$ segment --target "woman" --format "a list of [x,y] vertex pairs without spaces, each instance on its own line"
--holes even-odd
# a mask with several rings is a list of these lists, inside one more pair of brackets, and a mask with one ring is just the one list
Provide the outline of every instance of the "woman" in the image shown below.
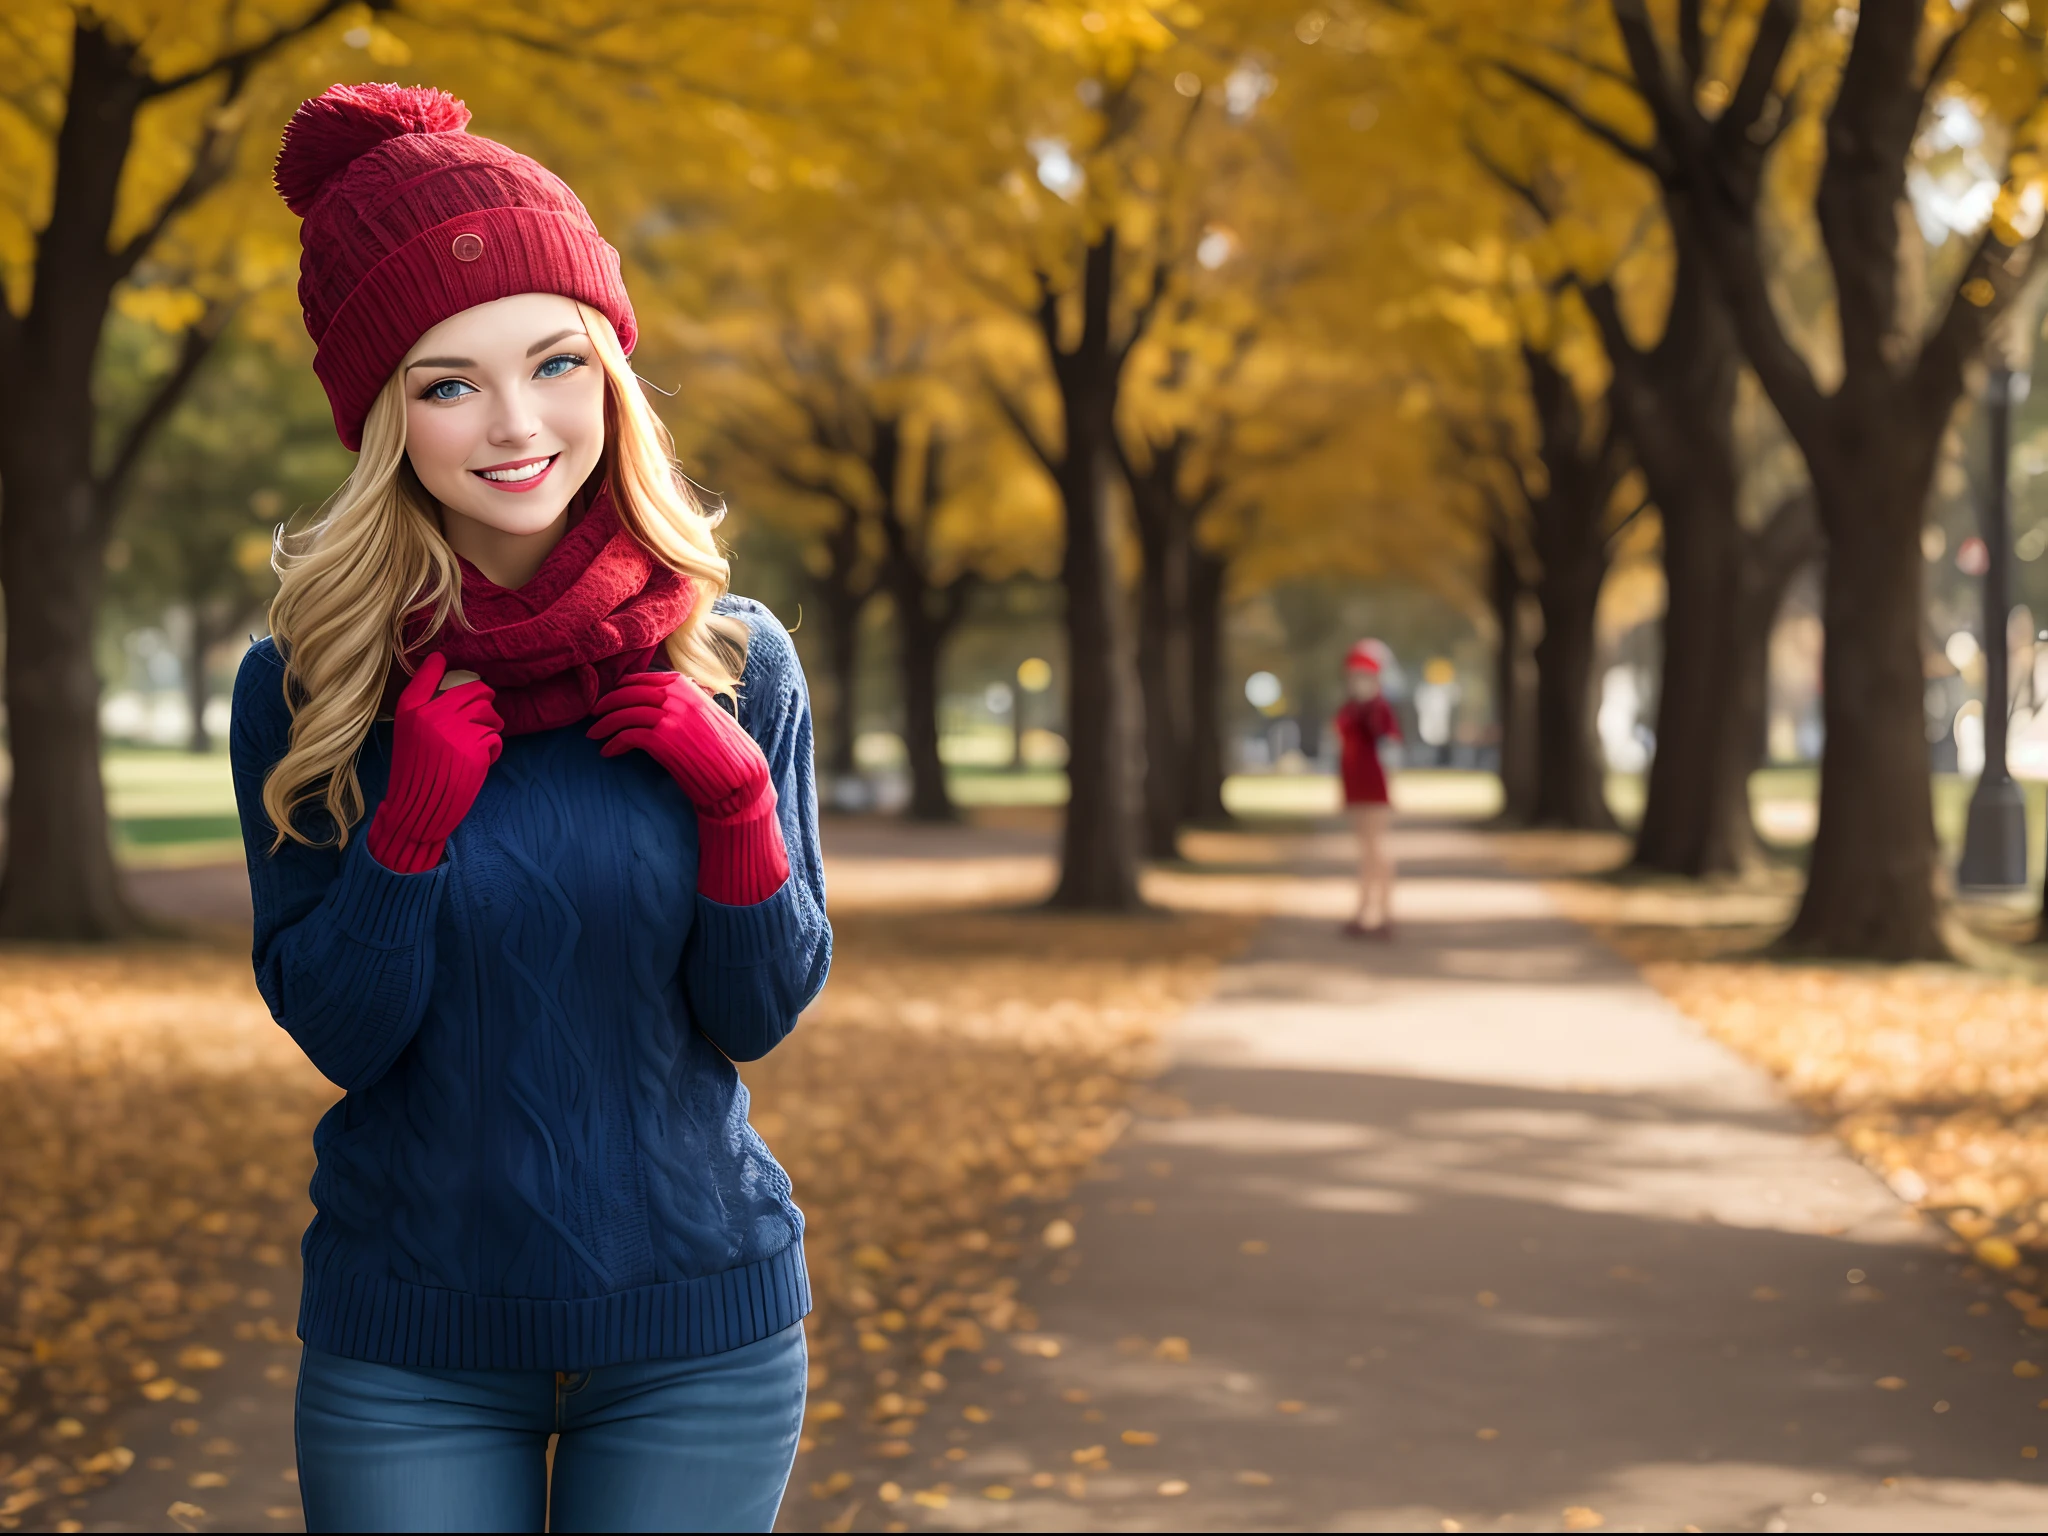
[[338,86],[300,108],[286,133],[276,184],[304,221],[301,298],[339,433],[359,463],[309,533],[281,542],[271,638],[249,651],[236,684],[231,748],[254,899],[256,979],[275,1017],[346,1095],[315,1129],[314,1220],[305,1237],[297,1427],[300,1486],[309,1530],[769,1530],[791,1465],[804,1407],[808,1289],[790,1184],[754,1131],[733,1065],[771,1050],[822,984],[828,964],[806,693],[787,635],[760,606],[724,595],[728,569],[625,359],[635,330],[617,259],[566,186],[531,160],[464,131],[468,110],[436,90]]
[[1352,646],[1346,657],[1347,701],[1335,718],[1341,741],[1341,774],[1345,803],[1357,837],[1359,860],[1358,908],[1343,930],[1347,935],[1384,939],[1392,937],[1393,864],[1385,846],[1390,813],[1388,785],[1380,756],[1381,741],[1401,741],[1398,721],[1381,691],[1381,644],[1363,639]]

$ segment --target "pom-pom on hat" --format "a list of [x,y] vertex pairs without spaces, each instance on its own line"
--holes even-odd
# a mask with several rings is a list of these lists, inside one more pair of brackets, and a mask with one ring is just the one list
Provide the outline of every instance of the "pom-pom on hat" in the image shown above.
[[300,295],[306,326],[318,349],[313,367],[328,394],[342,443],[357,451],[367,410],[418,338],[444,319],[480,304],[528,292],[556,293],[584,302],[608,316],[628,353],[637,338],[618,258],[567,185],[532,159],[465,130],[470,114],[464,104],[440,90],[370,84],[334,87],[301,105],[287,126],[274,183],[288,206],[303,219]]

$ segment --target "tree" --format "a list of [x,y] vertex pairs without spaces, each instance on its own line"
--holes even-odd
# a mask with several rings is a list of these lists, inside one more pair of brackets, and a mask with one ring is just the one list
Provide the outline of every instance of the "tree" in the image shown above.
[[185,643],[184,670],[192,721],[191,750],[207,752],[212,744],[205,723],[209,654],[256,618],[276,586],[270,567],[272,534],[294,509],[321,502],[347,472],[348,456],[334,439],[328,410],[299,346],[280,351],[243,333],[222,341],[156,436],[128,483],[108,552],[110,596],[117,611],[153,620],[170,609],[178,613]]
[[[69,68],[53,104],[46,216],[32,230],[27,282],[10,282],[10,301],[0,312],[0,484],[7,502],[0,523],[0,587],[6,594],[6,696],[13,763],[4,875],[0,875],[0,936],[99,940],[131,932],[137,923],[121,895],[112,860],[100,773],[93,630],[101,596],[104,555],[118,500],[152,434],[174,407],[219,335],[225,311],[211,305],[189,325],[171,368],[103,453],[93,374],[111,298],[179,220],[233,171],[254,84],[264,64],[326,23],[344,0],[319,0],[284,17],[230,11],[216,33],[226,45],[195,57],[188,35],[158,55],[114,19],[84,10],[69,13]],[[47,14],[22,23],[27,27],[59,25]],[[136,187],[150,188],[148,205],[138,207]]]
[[[1621,70],[1649,117],[1649,137],[1627,137],[1589,107],[1582,116],[1630,152],[1651,158],[1682,197],[1747,358],[1806,460],[1829,553],[1823,587],[1825,744],[1819,821],[1804,899],[1784,943],[1806,952],[1894,961],[1945,956],[1923,718],[1920,527],[1943,436],[1989,327],[2028,275],[2040,224],[2040,23],[2030,16],[2022,30],[1994,6],[1966,3],[1949,23],[1933,7],[1867,4],[1847,19],[1846,58],[1832,17],[1804,23],[1796,0],[1764,0],[1746,53],[1709,34],[1702,6],[1681,3],[1671,49],[1639,0],[1611,0],[1624,61]],[[2001,127],[2005,183],[1984,226],[1968,233],[1952,278],[1933,288],[1917,230],[1905,219],[1907,168],[1931,104],[1977,114]],[[1840,357],[1817,361],[1799,348],[1776,303],[1773,244],[1765,229],[1767,168],[1831,75],[1811,204],[1833,293]]]
[[[1648,345],[1637,342],[1624,310],[1654,299],[1626,252],[1597,277],[1574,270],[1566,276],[1596,326],[1611,372],[1609,402],[1658,510],[1666,594],[1655,742],[1632,861],[1637,867],[1691,877],[1746,873],[1760,858],[1747,791],[1765,704],[1769,630],[1792,573],[1819,554],[1819,531],[1807,496],[1788,497],[1760,528],[1745,528],[1739,513],[1741,482],[1734,423],[1741,356],[1729,317],[1694,235],[1689,211],[1662,186],[1669,260],[1655,262],[1654,281],[1667,288],[1660,331]],[[1473,152],[1488,172],[1532,213],[1545,236],[1558,236],[1565,184],[1587,197],[1586,179],[1546,164],[1526,176],[1501,163],[1474,133]],[[1496,67],[1546,102],[1556,95],[1548,83],[1503,59]],[[1596,185],[1590,195],[1629,205],[1613,185]]]

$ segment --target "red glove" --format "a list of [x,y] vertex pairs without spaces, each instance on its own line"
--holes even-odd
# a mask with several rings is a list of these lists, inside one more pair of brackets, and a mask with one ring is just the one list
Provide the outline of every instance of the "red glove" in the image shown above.
[[430,653],[399,696],[395,711],[393,758],[388,791],[372,819],[365,841],[377,862],[398,873],[421,873],[440,863],[446,841],[475,802],[490,766],[501,756],[503,722],[493,706],[494,691],[480,679],[438,692],[447,664],[444,655]]
[[753,905],[773,895],[787,881],[789,870],[770,770],[758,744],[701,685],[676,673],[651,672],[629,675],[594,705],[597,721],[586,734],[593,739],[608,739],[601,755],[611,757],[638,748],[663,765],[698,812],[700,827],[699,891],[724,905]]

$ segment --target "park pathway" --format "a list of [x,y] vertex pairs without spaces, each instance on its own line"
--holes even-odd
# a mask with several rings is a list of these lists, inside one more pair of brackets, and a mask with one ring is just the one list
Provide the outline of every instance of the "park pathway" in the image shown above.
[[[1996,1294],[1760,1074],[1705,1038],[1621,961],[1555,912],[1539,885],[1508,876],[1471,832],[1406,827],[1401,832],[1400,936],[1384,946],[1340,939],[1326,916],[1274,916],[1173,1041],[1173,1064],[1124,1140],[1069,1210],[1079,1242],[1040,1259],[1024,1290],[1043,1332],[996,1377],[966,1390],[990,1421],[956,1438],[965,1459],[900,1475],[905,1498],[828,1511],[793,1489],[785,1527],[840,1514],[843,1528],[1420,1530],[2039,1530],[2048,1527],[2048,1491],[2030,1446],[2048,1443],[2047,1381],[2015,1376],[2014,1363],[2043,1353]],[[1342,840],[1289,839],[1285,909],[1341,906]],[[933,1411],[960,1412],[961,1386]]]

